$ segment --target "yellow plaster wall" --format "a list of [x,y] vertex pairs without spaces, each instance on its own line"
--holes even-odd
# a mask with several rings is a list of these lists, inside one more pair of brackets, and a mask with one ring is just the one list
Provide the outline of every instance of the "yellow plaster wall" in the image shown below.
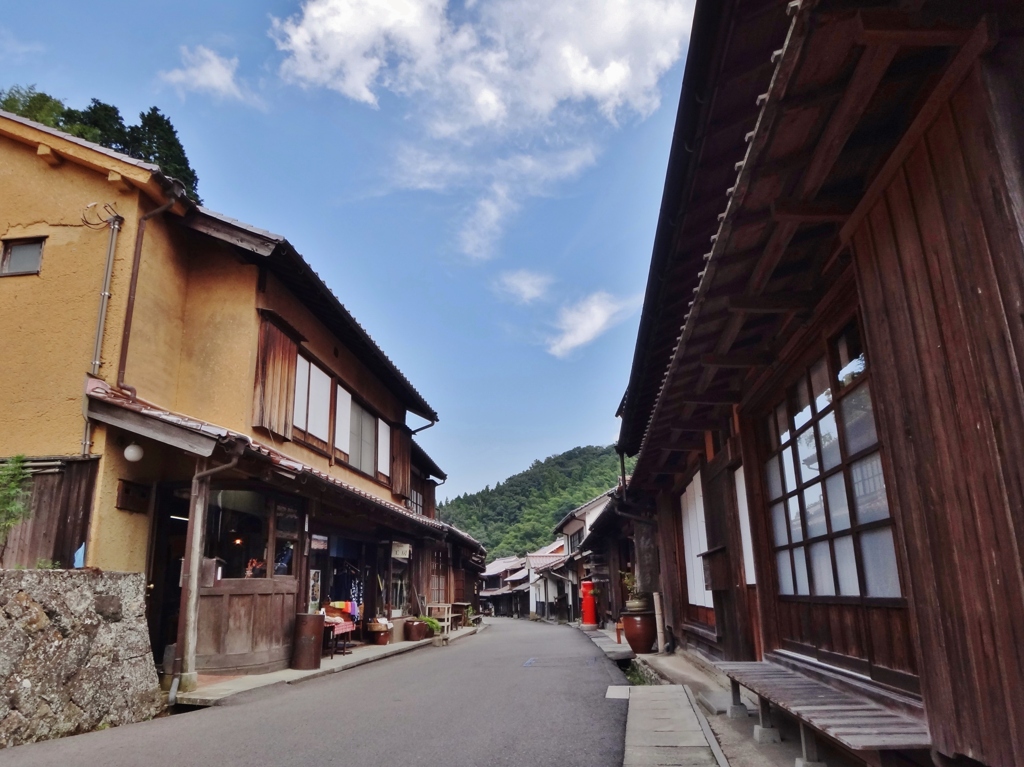
[[[125,383],[136,388],[139,398],[167,409],[174,409],[176,403],[185,319],[189,272],[188,250],[184,238],[175,227],[169,226],[166,218],[162,214],[149,220],[144,237],[125,378]],[[117,316],[118,326],[123,327],[124,309]],[[134,243],[135,231],[134,227],[129,236]],[[117,365],[115,361],[112,375],[115,380]]]
[[188,291],[184,320],[176,409],[180,412],[245,433],[251,432],[253,388],[258,350],[259,320],[255,304],[258,267],[242,262],[225,248],[212,244],[208,247],[194,246],[189,260]]
[[68,162],[53,169],[36,156],[34,148],[0,137],[0,235],[3,239],[46,236],[39,275],[0,276],[0,358],[4,395],[0,400],[0,455],[70,455],[81,451],[83,384],[91,359],[110,229],[90,230],[80,220],[88,203],[114,203],[126,222],[117,244],[111,304],[106,327],[101,374],[109,380],[116,378],[116,366],[127,281],[124,264],[130,264],[134,222],[137,216],[138,193],[126,194],[107,182],[104,176]]
[[[145,572],[148,558],[150,515],[116,509],[117,486],[120,479],[147,484],[164,479],[162,465],[166,450],[160,444],[102,425],[97,427],[94,437],[95,451],[101,453],[98,468],[86,548],[86,565],[107,570],[130,572]],[[123,447],[131,441],[137,442],[144,450],[143,459],[136,463],[127,462],[123,456]]]

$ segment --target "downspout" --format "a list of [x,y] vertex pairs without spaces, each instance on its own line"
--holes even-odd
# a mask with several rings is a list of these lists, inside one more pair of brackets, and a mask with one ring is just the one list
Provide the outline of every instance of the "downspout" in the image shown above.
[[143,242],[148,220],[169,210],[178,200],[184,196],[184,189],[180,182],[175,181],[168,202],[140,217],[137,227],[129,291],[120,352],[120,357],[117,382],[117,388],[130,394],[132,400],[136,399],[137,392],[135,388],[124,383],[129,343],[131,334],[138,279],[140,267]]
[[[228,463],[209,469],[196,472],[192,478],[190,502],[190,510],[181,577],[182,585],[174,660],[172,669],[173,677],[168,697],[168,706],[175,706],[183,666],[185,641],[188,628],[191,602],[198,599],[198,593],[195,587],[193,575],[199,568],[199,547],[194,547],[195,535],[201,536],[204,531],[195,529],[201,525],[205,525],[205,509],[200,511],[201,481],[217,474],[236,467],[240,459],[240,454],[236,454]],[[235,445],[236,451],[240,445]]]
[[[111,228],[106,259],[103,287],[100,296],[100,304],[94,343],[93,357],[90,368],[90,375],[97,376],[101,365],[101,355],[105,322],[109,301],[113,267],[117,241],[120,230],[124,220],[120,215],[113,215],[108,220]],[[91,440],[91,424],[86,415],[82,443],[82,456],[89,455]],[[83,408],[87,407],[84,400]]]
[[410,436],[413,436],[423,431],[436,425],[437,421],[431,421],[425,425],[418,428],[410,431]]

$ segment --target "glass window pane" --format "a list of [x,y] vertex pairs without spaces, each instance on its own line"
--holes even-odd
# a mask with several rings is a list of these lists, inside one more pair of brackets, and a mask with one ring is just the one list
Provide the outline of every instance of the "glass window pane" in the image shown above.
[[839,438],[834,411],[822,417],[817,424],[821,448],[822,470],[826,471],[839,465],[841,461],[841,455],[839,445]]
[[892,532],[891,528],[887,527],[860,534],[861,554],[864,571],[867,597],[901,597],[901,592]]
[[813,594],[820,596],[835,596],[835,590],[829,541],[821,541],[810,546],[810,553],[813,582]]
[[843,530],[849,529],[851,522],[844,475],[840,472],[829,477],[825,482],[828,501],[830,521],[833,533]]
[[841,388],[847,387],[860,377],[866,371],[866,360],[860,338],[859,329],[854,319],[837,338],[834,345],[839,367],[837,378]]
[[831,404],[832,398],[829,380],[829,376],[826,359],[823,357],[814,364],[811,369],[811,385],[815,409],[819,414]]
[[850,466],[857,524],[863,524],[882,519],[888,518],[889,514],[880,454],[876,452]]
[[787,500],[787,508],[790,525],[790,530],[793,542],[803,541],[803,531],[800,516],[798,496],[793,496]]
[[775,414],[780,443],[783,444],[789,440],[790,434],[790,430],[785,400],[776,407]]
[[852,535],[847,535],[834,539],[836,566],[838,573],[840,596],[860,596],[860,590]]
[[793,388],[793,397],[795,405],[794,426],[798,429],[807,423],[811,418],[811,414],[810,395],[807,382],[805,378],[801,378]]
[[4,265],[4,273],[14,274],[21,273],[34,273],[40,270],[42,242],[16,244],[8,246],[8,256]]
[[807,429],[796,437],[796,443],[801,480],[804,484],[817,478],[819,474],[819,464],[814,427]]
[[315,365],[310,366],[308,423],[307,428],[308,433],[326,442],[329,438],[331,395],[331,379],[325,372]]
[[791,595],[794,593],[793,586],[793,580],[789,550],[784,550],[777,553],[777,569],[779,584],[779,593],[783,595]]
[[307,426],[307,404],[310,362],[299,355],[297,361],[293,413],[293,425],[304,431]]
[[787,493],[795,490],[797,486],[796,480],[795,469],[793,463],[793,451],[791,446],[784,449],[780,455],[783,469],[784,481],[784,489]]
[[872,446],[878,442],[873,413],[873,408],[868,384],[866,383],[841,401],[842,416],[845,429],[845,443],[847,454],[854,454]]
[[768,491],[769,500],[774,500],[783,494],[783,489],[780,473],[779,456],[775,455],[766,462],[766,480]]
[[808,538],[813,538],[827,533],[827,529],[822,484],[817,483],[804,490],[803,494]]
[[293,575],[293,565],[295,541],[281,538],[277,538],[275,548],[274,570],[273,575]]
[[779,503],[772,506],[771,511],[775,545],[778,546],[784,546],[789,543],[786,522],[786,518],[785,507],[783,503]]
[[793,558],[795,570],[795,590],[797,595],[809,595],[809,588],[807,567],[805,551],[803,547],[798,547],[793,550]]

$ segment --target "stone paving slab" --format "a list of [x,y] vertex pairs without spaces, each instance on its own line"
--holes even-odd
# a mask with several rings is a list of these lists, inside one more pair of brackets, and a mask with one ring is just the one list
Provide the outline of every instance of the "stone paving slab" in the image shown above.
[[[431,645],[433,640],[427,639],[416,642],[399,642],[387,645],[362,645],[351,649],[348,655],[336,654],[334,658],[326,657],[322,658],[320,669],[308,670],[287,669],[263,674],[242,675],[228,678],[220,677],[212,684],[201,684],[195,690],[178,694],[177,704],[193,706],[215,706],[236,695],[253,690],[284,684],[294,684],[332,674]],[[485,622],[479,626],[459,629],[451,632],[449,642],[477,633],[487,626]]]
[[694,709],[693,702],[683,685],[661,685],[657,686],[638,686],[630,688],[625,741],[624,767],[640,767],[644,765],[683,765],[691,767],[725,767],[717,757],[708,739],[708,729],[703,727],[698,713]]

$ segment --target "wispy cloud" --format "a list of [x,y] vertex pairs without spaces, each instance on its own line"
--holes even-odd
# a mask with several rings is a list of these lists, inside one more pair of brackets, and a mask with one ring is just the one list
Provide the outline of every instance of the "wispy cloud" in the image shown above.
[[20,61],[30,55],[43,53],[46,49],[41,43],[20,40],[8,29],[0,26],[0,60]]
[[659,106],[658,79],[680,58],[692,16],[693,0],[479,0],[451,3],[446,0],[392,0],[386,4],[357,0],[306,0],[297,15],[272,21],[271,35],[285,56],[280,71],[284,79],[305,87],[323,87],[375,108],[384,90],[405,98],[421,129],[412,149],[405,149],[398,165],[418,167],[419,172],[396,176],[396,184],[412,189],[469,191],[477,197],[457,238],[461,252],[477,260],[491,256],[509,218],[528,197],[546,194],[594,163],[600,152],[595,133],[628,117],[645,118]]
[[262,106],[262,101],[239,81],[237,74],[239,63],[238,57],[227,58],[204,46],[199,45],[193,49],[183,46],[181,50],[182,67],[159,73],[160,79],[174,87],[183,98],[187,92],[204,93],[223,100],[235,100],[255,106]]
[[523,269],[514,271],[504,272],[497,279],[495,286],[498,291],[511,297],[517,302],[523,304],[529,304],[545,296],[554,280],[551,276]]
[[602,290],[588,296],[576,303],[562,308],[555,324],[559,333],[549,339],[547,349],[549,353],[559,358],[564,358],[572,351],[591,342],[631,314],[640,304],[639,298],[620,299]]

